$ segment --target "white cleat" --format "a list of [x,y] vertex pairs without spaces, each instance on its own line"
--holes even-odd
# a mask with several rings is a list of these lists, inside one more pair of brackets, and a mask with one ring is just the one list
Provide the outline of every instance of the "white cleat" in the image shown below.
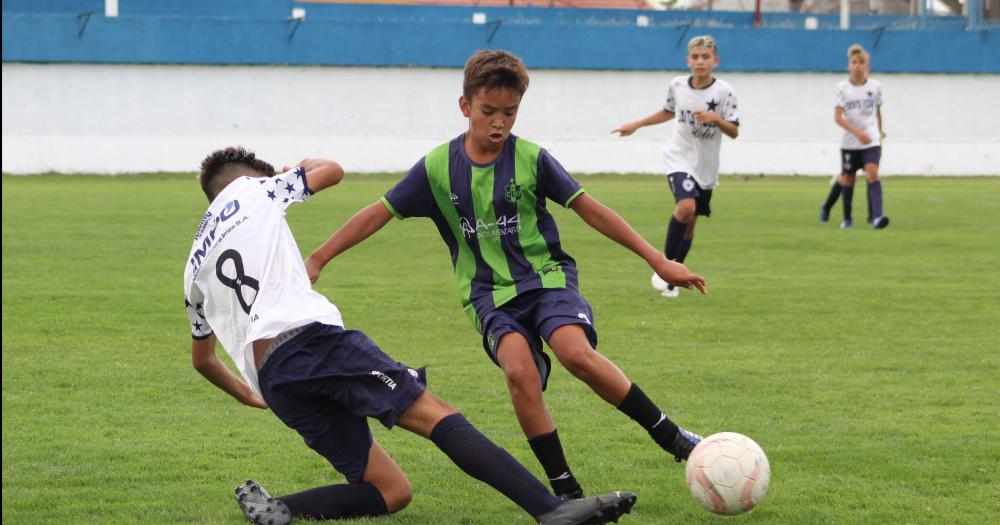
[[661,292],[662,296],[666,298],[679,298],[679,289],[673,286],[669,286]]
[[652,288],[659,292],[665,291],[669,287],[668,283],[661,278],[654,272],[651,278],[651,284]]

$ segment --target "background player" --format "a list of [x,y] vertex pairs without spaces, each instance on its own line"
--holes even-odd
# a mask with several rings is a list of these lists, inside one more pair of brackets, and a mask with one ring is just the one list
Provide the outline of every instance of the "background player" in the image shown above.
[[635,232],[619,215],[585,193],[583,189],[547,151],[511,133],[529,77],[521,59],[504,51],[479,51],[467,61],[459,107],[470,124],[466,132],[436,148],[412,167],[408,174],[379,201],[359,211],[305,261],[313,280],[331,259],[378,231],[393,217],[431,217],[450,251],[463,307],[483,337],[483,345],[489,357],[502,368],[518,421],[557,494],[571,498],[581,497],[583,491],[568,466],[557,431],[542,396],[550,370],[549,357],[543,352],[542,340],[547,341],[560,363],[604,400],[640,423],[660,446],[682,461],[701,438],[677,426],[608,359],[595,350],[597,339],[592,308],[577,290],[577,270],[574,260],[562,250],[555,221],[546,209],[546,198],[575,211],[588,225],[642,257],[665,281],[704,292],[704,280],[681,264],[670,261]]
[[826,223],[838,193],[842,193],[844,218],[840,228],[849,228],[853,227],[852,212],[853,192],[856,172],[863,168],[867,177],[868,218],[875,229],[885,228],[889,223],[889,218],[883,214],[883,196],[882,187],[878,174],[881,151],[881,141],[885,136],[882,127],[882,118],[880,108],[882,104],[882,93],[880,83],[869,78],[870,56],[861,45],[855,44],[848,49],[848,59],[849,79],[838,82],[836,94],[835,122],[845,130],[841,142],[841,154],[842,172],[838,184],[834,185],[820,211],[820,220]]
[[[621,126],[613,131],[624,137],[631,135],[641,127],[663,123],[676,117],[677,121],[671,138],[665,147],[664,152],[668,181],[676,203],[667,228],[664,253],[668,259],[683,263],[691,249],[698,215],[710,217],[712,190],[718,185],[719,155],[721,144],[720,132],[735,140],[739,132],[739,117],[736,94],[729,84],[712,76],[712,71],[720,62],[716,41],[710,36],[696,36],[689,41],[686,61],[692,75],[678,76],[671,80],[666,101],[663,107],[647,117]],[[654,273],[651,279],[653,287],[661,292],[664,297],[677,297],[680,291]]]
[[[366,417],[376,418],[389,428],[398,425],[431,440],[466,473],[491,485],[544,524],[603,523],[629,511],[636,496],[628,492],[562,503],[507,453],[481,434],[458,411],[426,392],[415,371],[390,358],[361,332],[344,329],[338,308],[312,289],[300,253],[284,217],[287,206],[339,182],[344,174],[337,162],[308,158],[295,168],[275,176],[273,167],[242,148],[228,148],[209,155],[202,164],[200,182],[211,203],[198,228],[184,276],[186,308],[192,328],[192,362],[208,380],[246,405],[270,409],[348,479],[348,483],[321,487],[273,499],[252,479],[236,488],[236,498],[247,519],[256,523],[285,524],[295,517],[326,519],[384,515],[404,508],[412,497],[407,477],[371,436]],[[218,339],[244,376],[241,380],[216,357],[215,346]]]

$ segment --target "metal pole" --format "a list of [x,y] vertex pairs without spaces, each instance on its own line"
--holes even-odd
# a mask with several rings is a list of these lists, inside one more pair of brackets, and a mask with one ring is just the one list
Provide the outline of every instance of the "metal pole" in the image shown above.
[[982,0],[967,0],[966,7],[967,5],[967,29],[971,30],[975,30],[979,29],[982,23],[984,5]]
[[846,30],[850,28],[850,0],[840,0],[840,29]]

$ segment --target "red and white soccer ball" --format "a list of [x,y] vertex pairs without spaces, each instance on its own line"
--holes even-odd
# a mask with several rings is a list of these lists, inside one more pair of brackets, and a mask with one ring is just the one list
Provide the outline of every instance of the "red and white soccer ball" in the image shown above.
[[714,513],[728,515],[743,513],[755,507],[766,495],[770,480],[770,466],[764,451],[750,438],[739,433],[721,432],[707,437],[698,444],[688,458],[686,468],[686,481],[693,497],[704,508]]

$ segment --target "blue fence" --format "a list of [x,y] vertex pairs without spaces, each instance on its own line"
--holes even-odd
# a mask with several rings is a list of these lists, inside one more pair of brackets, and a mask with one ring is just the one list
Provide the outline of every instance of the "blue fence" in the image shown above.
[[[358,5],[300,3],[289,0],[120,0],[118,17],[104,17],[104,0],[4,0],[3,5],[3,60],[29,62],[149,63],[460,67],[473,51],[488,47],[508,49],[520,55],[531,68],[626,70],[683,70],[686,40],[698,34],[709,33],[719,39],[723,71],[845,71],[847,46],[859,42],[873,54],[873,70],[880,72],[959,73],[1000,73],[1000,32],[995,28],[968,30],[962,17],[931,17],[853,16],[851,30],[838,30],[838,16],[766,12],[761,27],[753,27],[752,13]],[[293,6],[306,9],[305,19],[289,19]],[[818,29],[804,30],[806,16],[814,16]],[[485,14],[485,23],[473,23],[473,13]]]

